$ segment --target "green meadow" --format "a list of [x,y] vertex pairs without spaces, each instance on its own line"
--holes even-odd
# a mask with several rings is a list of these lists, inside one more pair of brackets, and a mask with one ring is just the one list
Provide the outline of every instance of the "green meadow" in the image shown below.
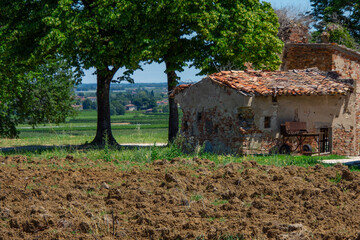
[[[128,148],[113,148],[105,145],[105,149],[91,148],[77,148],[77,146],[93,141],[96,131],[96,123],[97,115],[96,110],[84,110],[79,112],[76,116],[68,118],[66,122],[58,125],[50,124],[43,124],[34,128],[28,125],[20,125],[18,129],[20,130],[20,135],[18,139],[0,139],[0,147],[17,147],[36,146],[32,150],[19,148],[13,151],[0,152],[0,156],[15,155],[23,155],[32,158],[50,159],[55,157],[64,158],[69,155],[79,159],[84,159],[84,165],[88,160],[93,161],[100,159],[129,168],[133,165],[141,165],[150,163],[157,159],[163,159],[170,160],[176,157],[187,159],[199,158],[212,160],[217,165],[222,165],[234,162],[241,162],[245,160],[252,160],[264,165],[287,166],[292,165],[305,166],[313,166],[320,163],[319,160],[327,159],[344,158],[341,156],[330,155],[326,156],[299,156],[283,155],[261,156],[243,156],[215,154],[203,152],[202,147],[199,145],[193,153],[184,154],[176,144],[164,147],[158,147],[154,146],[130,149]],[[159,143],[167,143],[168,113],[158,113],[146,114],[141,111],[135,111],[120,115],[111,117],[113,135],[119,144],[136,143],[148,143],[152,144]],[[56,146],[50,149],[41,148],[43,146]]]
[[[18,129],[20,134],[18,139],[0,139],[0,147],[10,147],[36,145],[79,145],[91,142],[95,136],[96,132],[97,116],[96,110],[84,110],[79,112],[76,116],[67,119],[66,122],[58,125],[52,124],[42,124],[34,128],[29,125],[19,125]],[[135,112],[128,112],[124,115],[111,116],[113,135],[119,144],[132,143],[167,143],[168,113],[158,113],[146,114],[141,111],[137,111]]]

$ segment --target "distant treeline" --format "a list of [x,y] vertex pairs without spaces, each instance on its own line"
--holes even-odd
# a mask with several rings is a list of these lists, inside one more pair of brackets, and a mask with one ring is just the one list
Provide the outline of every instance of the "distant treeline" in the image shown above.
[[[110,85],[110,90],[124,90],[128,88],[140,88],[153,87],[160,88],[167,87],[167,83],[143,83],[125,84],[117,84],[115,83]],[[87,91],[96,90],[97,84],[95,83],[92,83],[88,84],[80,84],[76,87],[76,91]]]
[[[163,88],[167,88],[167,83],[165,82],[163,83],[137,83],[131,84],[127,83],[119,84],[114,83],[110,85],[110,90],[124,90],[128,88],[144,88],[148,87]],[[87,84],[80,84],[77,86],[76,87],[76,91],[87,91],[96,90],[97,83],[89,83]],[[178,85],[185,84],[187,84],[184,82],[179,82]]]

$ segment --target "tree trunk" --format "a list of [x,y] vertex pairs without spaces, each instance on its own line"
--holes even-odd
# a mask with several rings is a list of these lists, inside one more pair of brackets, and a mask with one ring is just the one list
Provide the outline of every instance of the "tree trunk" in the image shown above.
[[111,128],[110,111],[110,84],[113,77],[115,73],[115,69],[111,70],[101,70],[97,69],[97,130],[96,135],[94,139],[91,144],[102,146],[106,144],[112,145],[116,145],[117,143],[115,139],[112,134]]
[[[169,120],[168,139],[169,143],[173,142],[175,139],[179,129],[179,121],[177,104],[175,103],[174,98],[172,98],[168,97],[169,105]],[[169,95],[176,86],[177,84],[177,76],[175,72],[176,71],[167,71],[168,94]],[[166,70],[171,69],[171,63],[167,62],[166,63]]]

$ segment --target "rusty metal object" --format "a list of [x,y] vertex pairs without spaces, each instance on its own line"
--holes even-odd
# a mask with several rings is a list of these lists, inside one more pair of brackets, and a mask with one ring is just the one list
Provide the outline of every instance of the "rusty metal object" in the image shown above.
[[308,138],[312,138],[316,141],[318,146],[318,150],[316,153],[320,154],[320,143],[319,145],[320,136],[324,133],[318,132],[310,132],[308,131],[306,126],[306,122],[284,122],[286,123],[280,125],[280,132],[282,136],[282,142],[281,146],[285,146],[289,142],[290,138],[296,138],[296,142],[295,149],[294,151],[298,151],[302,154],[309,155],[313,154],[312,150],[310,145],[306,144],[304,144],[305,142]]

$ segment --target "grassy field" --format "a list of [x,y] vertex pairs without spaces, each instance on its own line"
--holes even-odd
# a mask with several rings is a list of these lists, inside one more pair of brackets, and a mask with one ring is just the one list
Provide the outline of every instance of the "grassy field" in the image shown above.
[[[96,130],[96,123],[97,115],[95,110],[85,110],[80,112],[77,116],[72,118],[68,118],[66,122],[60,125],[48,124],[39,125],[35,129],[28,125],[21,125],[17,128],[20,130],[20,137],[17,139],[0,139],[0,147],[9,147],[35,145],[79,145],[87,142],[91,142],[95,136]],[[118,143],[167,143],[168,113],[145,114],[139,111],[138,111],[136,112],[128,112],[124,115],[116,116],[111,116],[113,134]]]
[[[117,168],[125,170],[131,170],[133,166],[143,166],[159,159],[170,161],[175,158],[178,158],[190,160],[198,158],[201,159],[207,159],[213,161],[216,166],[223,166],[232,163],[239,163],[245,161],[255,161],[262,165],[272,165],[280,167],[290,166],[293,165],[305,167],[314,166],[318,164],[325,166],[330,166],[330,164],[324,164],[320,162],[320,160],[331,159],[339,159],[345,157],[336,155],[316,156],[272,155],[256,156],[250,155],[246,156],[226,155],[208,153],[200,151],[188,154],[181,152],[183,151],[174,144],[166,147],[147,147],[130,149],[126,148],[115,148],[105,147],[105,149],[101,149],[91,148],[87,149],[67,148],[60,148],[37,150],[32,151],[24,150],[18,150],[10,152],[0,152],[0,156],[7,156],[22,155],[28,157],[28,159],[49,159],[49,163],[50,165],[51,159],[68,158],[69,154],[73,158],[78,159],[78,162],[84,169],[91,166],[100,159],[103,162],[113,163]],[[353,170],[358,170],[354,168]]]
[[[41,125],[34,129],[28,125],[20,125],[19,129],[21,133],[19,139],[0,139],[0,147],[41,146],[54,146],[73,145],[75,146],[66,148],[56,147],[52,149],[32,150],[18,150],[10,152],[0,152],[0,156],[15,155],[24,155],[31,158],[50,159],[55,157],[60,158],[64,158],[69,155],[79,159],[95,161],[101,159],[130,169],[132,165],[143,165],[151,162],[157,159],[165,159],[170,160],[176,157],[187,159],[200,158],[212,160],[218,165],[223,165],[234,162],[241,162],[245,160],[252,160],[264,165],[287,166],[292,165],[305,166],[313,166],[319,163],[319,160],[325,159],[344,158],[341,156],[312,156],[314,157],[302,156],[279,155],[271,156],[240,156],[211,154],[202,152],[201,149],[191,154],[185,154],[175,145],[167,147],[152,147],[136,149],[114,149],[106,147],[105,149],[77,149],[76,145],[80,145],[92,141],[96,132],[96,122],[97,116],[95,110],[80,111],[76,117],[68,118],[66,122],[59,125],[47,124]],[[120,144],[133,143],[167,143],[168,115],[164,113],[150,114],[145,114],[141,112],[128,112],[124,115],[120,116],[112,116],[112,128],[114,137]]]

